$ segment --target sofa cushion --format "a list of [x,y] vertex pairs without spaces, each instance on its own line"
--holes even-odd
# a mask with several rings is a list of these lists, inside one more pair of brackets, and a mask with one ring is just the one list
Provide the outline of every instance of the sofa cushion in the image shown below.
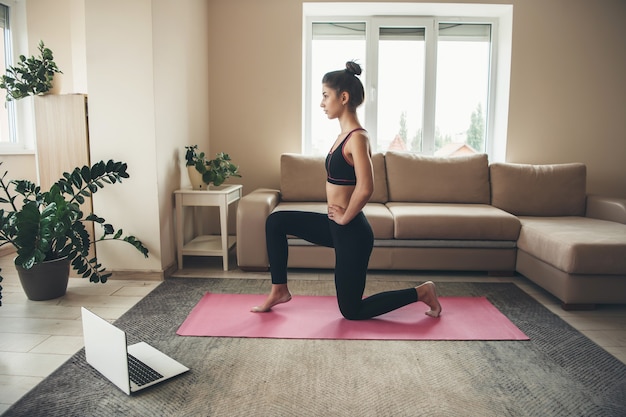
[[394,217],[396,239],[446,239],[469,240],[499,240],[514,241],[518,239],[520,228],[520,222],[515,216],[489,205],[481,204],[446,204],[424,203],[402,203],[390,202],[386,204]]
[[530,217],[520,216],[522,226],[518,243],[518,248],[566,273],[575,274],[626,274],[626,225],[602,220],[574,216],[566,217]]
[[[317,202],[326,201],[326,185],[325,156],[312,156],[297,154],[281,154],[281,172],[280,181],[281,197],[282,201],[308,201]],[[387,201],[387,185],[384,154],[379,153],[372,155],[372,160],[374,175],[374,190],[369,202],[384,203]]]
[[[363,210],[372,228],[375,239],[392,239],[394,232],[394,221],[390,211],[385,205],[378,203],[368,203]],[[295,210],[300,211],[309,211],[319,213],[327,213],[327,204],[318,202],[281,202],[273,211]]]
[[490,197],[488,160],[485,154],[455,157],[431,157],[391,151],[385,155],[389,196],[389,201],[398,202],[443,203],[460,203],[489,204]]
[[374,188],[373,193],[369,201],[373,203],[386,203],[388,200],[388,193],[385,155],[381,153],[372,154],[372,160],[374,175]]
[[321,202],[326,201],[326,193],[325,188],[326,176],[323,156],[312,156],[297,154],[282,154],[280,161],[281,165],[280,188],[282,201],[302,201]]
[[369,203],[364,207],[363,212],[366,216],[372,228],[375,239],[393,239],[394,235],[394,219],[389,209],[384,204],[376,203]]
[[501,163],[493,163],[490,167],[492,205],[519,216],[584,216],[586,200],[586,165],[579,163],[540,165]]

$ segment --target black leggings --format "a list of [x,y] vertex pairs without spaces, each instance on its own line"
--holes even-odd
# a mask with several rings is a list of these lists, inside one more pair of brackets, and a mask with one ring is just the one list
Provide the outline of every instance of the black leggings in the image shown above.
[[297,211],[278,211],[271,214],[266,220],[266,240],[272,284],[287,284],[288,235],[299,237],[317,245],[335,248],[335,284],[339,308],[345,319],[356,320],[368,319],[391,311],[417,301],[417,291],[413,288],[379,293],[363,299],[368,264],[373,245],[373,232],[364,214],[360,213],[347,225],[342,226],[329,219],[326,214]]

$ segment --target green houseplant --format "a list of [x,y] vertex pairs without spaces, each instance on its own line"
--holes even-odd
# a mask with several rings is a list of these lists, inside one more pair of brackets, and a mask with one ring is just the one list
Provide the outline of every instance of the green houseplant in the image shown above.
[[212,184],[218,186],[224,183],[224,181],[230,177],[241,177],[237,166],[231,162],[229,155],[223,152],[217,153],[215,159],[209,160],[206,157],[204,152],[199,152],[197,144],[192,146],[186,146],[186,165],[188,168],[192,167],[190,173],[190,178],[194,170],[200,174],[203,183],[208,185]]
[[[89,251],[93,243],[108,240],[114,240],[126,242],[147,257],[148,249],[132,235],[124,235],[122,228],[117,230],[103,218],[93,213],[84,213],[80,205],[89,197],[107,184],[116,184],[129,177],[126,163],[109,160],[108,162],[101,161],[91,166],[76,167],[71,173],[66,173],[46,191],[41,190],[39,186],[27,180],[5,181],[7,171],[0,179],[0,202],[5,207],[0,210],[0,246],[11,243],[17,250],[15,264],[19,274],[21,269],[28,270],[47,262],[65,258],[67,275],[69,275],[69,266],[84,278],[89,278],[91,282],[106,282],[111,275],[98,261],[96,257],[90,257]],[[102,236],[92,241],[85,226],[86,221],[102,226]],[[66,293],[64,289],[57,297]],[[25,280],[20,276],[23,286]],[[22,201],[16,201],[19,195]]]
[[54,61],[53,54],[51,50],[44,45],[43,40],[38,44],[39,56],[27,58],[23,55],[19,55],[19,61],[16,66],[7,67],[6,74],[2,76],[0,83],[0,88],[7,90],[6,101],[18,100],[31,95],[37,95],[47,93],[52,87],[52,81],[55,73],[62,73]]

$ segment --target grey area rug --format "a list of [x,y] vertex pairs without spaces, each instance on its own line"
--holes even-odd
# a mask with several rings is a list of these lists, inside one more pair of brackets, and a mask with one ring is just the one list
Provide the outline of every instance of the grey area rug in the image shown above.
[[[626,416],[626,366],[560,319],[513,284],[457,283],[438,283],[441,296],[485,296],[530,337],[531,341],[377,341],[248,339],[175,336],[175,332],[190,311],[206,291],[230,293],[266,293],[270,284],[261,280],[205,279],[172,279],[165,281],[117,321],[116,325],[129,332],[129,343],[146,341],[191,368],[189,373],[129,397],[125,395],[84,362],[84,350],[79,352],[9,409],[5,416],[364,416]],[[295,295],[334,295],[332,281],[293,281],[291,288]],[[402,288],[419,283],[418,282],[368,282],[368,292]]]

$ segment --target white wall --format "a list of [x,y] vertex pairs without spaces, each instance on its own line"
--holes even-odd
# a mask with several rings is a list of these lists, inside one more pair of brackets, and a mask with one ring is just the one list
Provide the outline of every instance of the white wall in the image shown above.
[[128,162],[131,178],[121,187],[113,187],[94,198],[95,209],[104,217],[132,232],[148,246],[151,252],[149,260],[138,262],[138,254],[131,252],[123,245],[100,245],[97,250],[100,260],[121,270],[150,270],[165,271],[175,264],[173,192],[189,181],[186,174],[180,175],[185,145],[194,143],[208,144],[208,53],[206,0],[187,0],[183,3],[173,0],[117,0],[109,1],[87,0],[85,4],[87,64],[87,81],[89,90],[91,147],[92,160],[115,158]]
[[[208,45],[207,0],[185,0],[184,8],[178,0],[153,0],[152,18],[153,22],[154,66],[156,130],[155,129],[160,237],[162,265],[164,269],[175,263],[175,242],[172,192],[184,186],[190,186],[188,175],[184,166],[184,146],[197,144],[204,149],[208,149],[209,137]],[[191,230],[191,222],[186,222],[187,230]]]
[[[27,31],[28,55],[37,54],[37,47],[40,40],[44,41],[45,45],[53,51],[56,63],[66,63],[61,69],[64,73],[59,76],[61,83],[60,93],[76,92],[73,85],[74,74],[72,48],[72,28],[76,25],[71,23],[72,9],[72,0],[26,0],[26,6],[27,20],[28,24]],[[59,26],[59,18],[64,22]],[[81,24],[79,19],[76,24]]]
[[152,0],[113,0],[109,1],[87,0],[85,4],[87,81],[89,100],[90,149],[92,162],[111,159],[128,162],[130,178],[120,185],[116,184],[100,191],[93,197],[94,211],[111,223],[140,238],[152,253],[149,259],[138,262],[142,255],[129,250],[127,245],[111,242],[97,245],[98,259],[110,269],[161,271],[161,259],[156,149],[156,120],[155,107],[152,14]]

